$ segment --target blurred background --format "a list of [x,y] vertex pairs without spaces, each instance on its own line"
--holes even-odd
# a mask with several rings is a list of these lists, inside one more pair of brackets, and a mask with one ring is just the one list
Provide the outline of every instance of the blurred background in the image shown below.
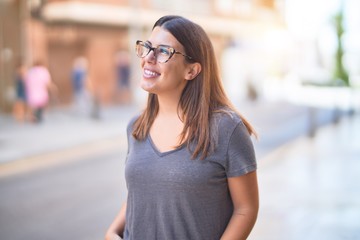
[[[173,14],[185,16],[202,26],[209,35],[214,46],[226,91],[235,105],[254,125],[261,137],[254,141],[259,163],[259,176],[261,207],[258,220],[250,239],[360,239],[360,189],[357,185],[360,174],[360,119],[360,1],[354,0],[102,0],[0,0],[0,239],[101,239],[126,197],[126,189],[123,173],[126,150],[125,128],[129,119],[143,107],[147,96],[139,87],[139,61],[134,52],[135,41],[147,39],[156,20],[164,15]],[[46,86],[51,94],[46,106],[40,113],[33,109],[24,98],[25,78],[30,75],[37,62],[50,74],[51,82]]]

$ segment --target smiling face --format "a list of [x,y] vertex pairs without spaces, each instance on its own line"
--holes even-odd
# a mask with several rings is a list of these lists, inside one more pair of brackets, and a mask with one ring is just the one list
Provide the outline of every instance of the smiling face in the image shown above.
[[[174,54],[168,62],[159,64],[154,56],[153,50],[148,55],[141,59],[142,76],[141,81],[141,86],[145,91],[159,95],[180,96],[188,80],[191,80],[189,73],[191,70],[191,64],[187,63],[183,56],[180,54]],[[156,47],[162,45],[170,46],[180,52],[184,53],[184,49],[183,47],[172,34],[162,27],[155,27],[152,32],[149,39],[146,42],[153,47]]]

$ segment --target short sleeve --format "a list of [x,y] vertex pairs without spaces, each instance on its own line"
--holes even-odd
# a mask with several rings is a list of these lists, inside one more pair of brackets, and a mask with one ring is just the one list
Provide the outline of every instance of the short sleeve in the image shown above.
[[254,148],[250,135],[242,121],[240,121],[236,126],[233,131],[231,135],[229,140],[227,152],[226,167],[226,173],[227,177],[234,177],[244,175],[248,173],[256,170],[257,168],[256,158]]

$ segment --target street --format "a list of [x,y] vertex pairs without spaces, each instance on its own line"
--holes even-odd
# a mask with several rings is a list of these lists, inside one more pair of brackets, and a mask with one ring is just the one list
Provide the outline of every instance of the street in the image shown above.
[[89,159],[78,159],[70,163],[23,174],[0,179],[0,187],[1,191],[0,202],[0,240],[18,240],[22,239],[33,240],[57,240],[72,239],[83,240],[102,239],[107,228],[119,209],[126,194],[123,176],[124,167],[125,149],[121,147],[121,150],[96,156]]
[[[102,239],[107,228],[117,213],[126,197],[126,186],[124,180],[124,164],[126,152],[126,141],[122,135],[121,139],[114,138],[85,144],[66,151],[55,151],[45,157],[38,163],[33,159],[27,163],[30,170],[16,172],[17,166],[15,161],[9,165],[14,165],[15,172],[0,175],[0,240],[18,240],[22,239],[33,240],[61,240],[66,239],[89,240]],[[286,104],[271,106],[265,104],[254,106],[250,105],[239,107],[244,115],[254,124],[260,135],[260,140],[253,140],[259,161],[283,145],[301,136],[306,136],[308,125],[307,109],[302,107],[296,107]],[[331,114],[327,111],[318,111],[319,125],[331,122]],[[102,124],[114,128],[116,121],[111,124],[105,120]],[[96,146],[107,145],[99,150],[94,150]],[[31,163],[37,166],[32,168]],[[56,134],[60,134],[58,129]]]
[[[156,146],[166,146],[181,128],[184,118],[193,127],[183,135],[192,140],[192,132],[200,136],[199,140],[215,139],[224,149],[223,160],[230,175],[235,165],[228,157],[244,158],[232,146],[252,153],[232,131],[230,139],[216,136],[213,125],[218,123],[207,111],[222,111],[228,97],[235,110],[251,124],[256,133],[252,138],[257,164],[256,176],[259,193],[259,209],[255,225],[246,240],[360,240],[360,0],[326,1],[268,0],[249,1],[221,0],[197,1],[188,0],[178,1],[23,0],[0,0],[0,240],[103,240],[107,230],[128,197],[125,170],[128,147],[127,127],[131,119],[143,113],[151,117],[142,119],[141,124],[150,126],[146,134],[154,133],[154,142],[147,136],[153,148],[148,151],[130,149],[129,153],[148,159],[148,153],[156,152]],[[246,231],[248,201],[256,190],[254,181],[244,180],[230,186],[236,215],[244,220],[236,231]],[[154,196],[158,195],[147,186],[155,183],[146,179],[146,172],[161,176],[166,172],[174,178],[175,167],[145,172],[135,165],[133,183]],[[218,203],[212,190],[197,207],[192,206],[183,216],[228,216],[215,207],[215,215],[203,209],[203,205]],[[187,173],[214,188],[213,182],[223,183],[234,179],[223,179],[221,174],[210,180],[199,176],[207,171],[179,165]],[[221,225],[206,224],[195,217],[191,221],[194,231],[212,228],[221,232]],[[159,214],[175,217],[171,227],[178,229],[183,217],[163,211]],[[206,188],[198,188],[187,199],[204,195]],[[149,205],[142,208],[141,216],[152,216]],[[209,135],[205,136],[203,122],[210,120]],[[164,196],[163,200],[172,207],[181,208]],[[179,188],[180,201],[189,192]],[[231,132],[225,124],[218,132]],[[142,240],[157,240],[145,235]],[[187,240],[176,235],[173,240]],[[223,169],[215,160],[213,166]],[[135,234],[141,227],[135,223]],[[128,204],[129,210],[139,205]],[[154,169],[153,161],[145,161]],[[174,113],[176,100],[178,118]],[[226,184],[219,191],[228,190]]]

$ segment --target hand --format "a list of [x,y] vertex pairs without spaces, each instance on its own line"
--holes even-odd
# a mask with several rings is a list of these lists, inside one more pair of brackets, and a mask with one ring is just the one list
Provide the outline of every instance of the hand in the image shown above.
[[105,239],[106,240],[121,240],[122,238],[118,235],[114,233],[110,234],[106,234]]

